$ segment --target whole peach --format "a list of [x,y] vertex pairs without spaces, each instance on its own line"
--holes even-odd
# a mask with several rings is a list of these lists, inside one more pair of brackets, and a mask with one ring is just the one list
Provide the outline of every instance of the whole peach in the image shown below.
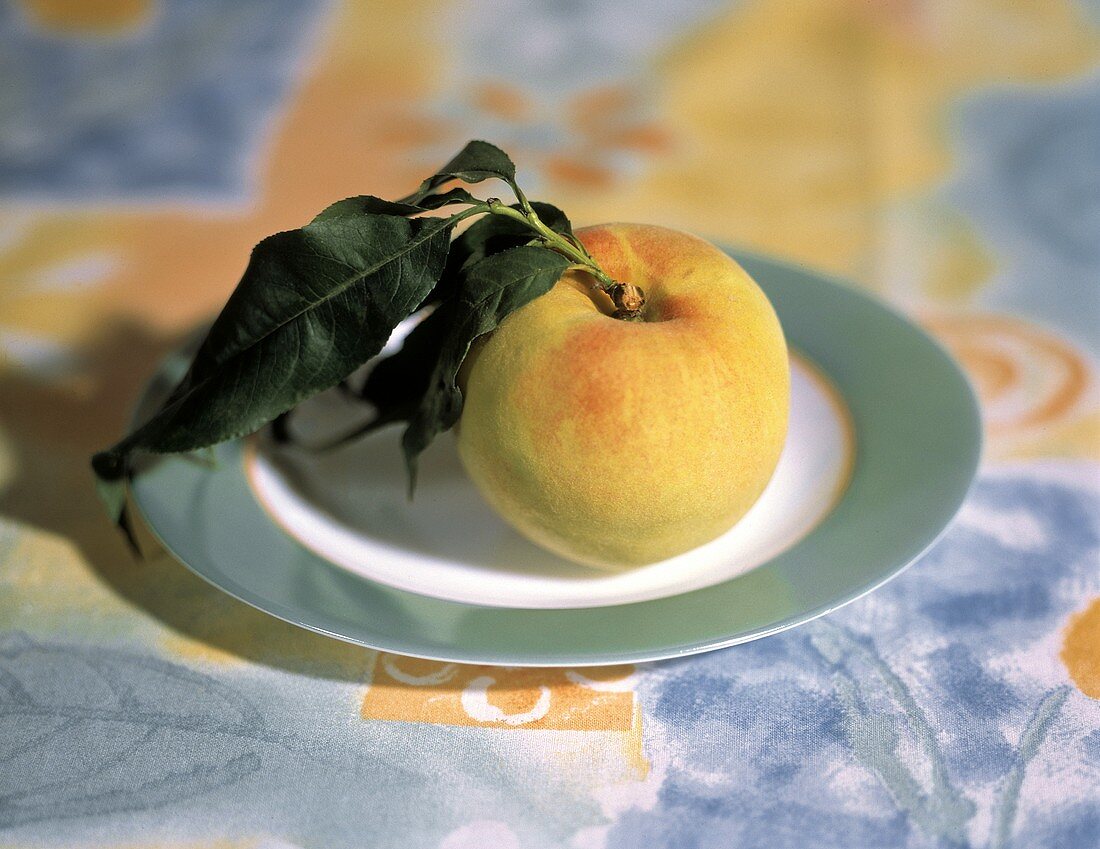
[[609,224],[578,230],[577,237],[611,278],[641,287],[647,299],[640,321],[614,319],[612,303],[585,272],[568,271],[550,292],[509,315],[494,333],[474,346],[462,370],[465,404],[458,429],[458,452],[468,473],[488,502],[525,537],[567,558],[597,567],[617,569],[663,560],[710,541],[732,527],[758,499],[776,467],[786,435],[789,400],[789,363],[782,330],[769,301],[747,273],[725,253],[697,237],[653,225]]

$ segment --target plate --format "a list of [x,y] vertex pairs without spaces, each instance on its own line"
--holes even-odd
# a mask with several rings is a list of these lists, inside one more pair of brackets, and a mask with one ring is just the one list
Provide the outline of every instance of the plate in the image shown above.
[[[847,418],[855,448],[846,487],[821,510],[822,475],[811,495],[789,498],[804,514],[781,533],[765,527],[754,558],[745,556],[714,584],[706,574],[678,584],[654,566],[655,578],[606,590],[602,606],[577,606],[578,570],[546,573],[515,555],[517,538],[502,532],[503,544],[513,549],[495,561],[477,559],[465,538],[475,529],[458,521],[451,558],[438,558],[439,540],[409,546],[396,509],[371,532],[313,496],[309,487],[257,449],[255,439],[219,445],[215,469],[178,455],[156,459],[134,477],[133,501],[163,546],[203,578],[246,603],[308,629],[373,648],[439,660],[524,666],[597,665],[660,659],[723,647],[775,633],[826,613],[865,594],[900,572],[938,538],[962,503],[980,461],[981,431],[977,402],[964,376],[943,349],[919,328],[868,295],[809,270],[761,256],[730,251],[771,298],[792,348],[811,365],[795,368],[798,410],[835,393],[844,402],[822,420],[830,427]],[[318,553],[318,536],[284,527],[286,515],[270,496],[276,490],[330,525],[388,551],[404,571],[445,568],[457,549],[466,553],[458,569],[508,576],[508,594],[491,597],[478,590],[481,603],[430,596],[419,579],[401,578],[404,589],[363,573],[378,566],[351,558],[339,565]],[[476,500],[474,490],[452,469],[445,444],[434,447],[436,471],[448,478],[455,503]],[[558,594],[553,608],[522,606],[527,581],[549,582]],[[147,391],[144,409],[169,389],[184,363],[172,362]],[[255,475],[263,467],[278,479],[265,488]],[[433,593],[455,595],[457,580]]]

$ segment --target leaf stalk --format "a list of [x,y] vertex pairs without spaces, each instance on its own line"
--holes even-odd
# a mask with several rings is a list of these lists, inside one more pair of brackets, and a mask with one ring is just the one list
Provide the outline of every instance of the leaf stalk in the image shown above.
[[571,241],[564,235],[553,230],[544,223],[519,189],[512,186],[522,209],[518,210],[496,198],[487,199],[485,209],[488,213],[508,217],[520,222],[534,231],[543,245],[561,254],[596,278],[598,288],[611,298],[616,308],[614,317],[626,320],[640,320],[645,301],[645,294],[639,287],[615,280],[608,275],[579,241]]

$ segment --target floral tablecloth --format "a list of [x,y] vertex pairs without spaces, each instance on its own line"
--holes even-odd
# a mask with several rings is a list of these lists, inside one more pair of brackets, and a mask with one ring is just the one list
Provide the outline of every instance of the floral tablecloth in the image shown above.
[[[0,17],[0,847],[487,847],[1100,847],[1100,245],[1100,8],[1071,0],[837,0],[485,1],[8,0]],[[849,278],[899,305],[943,339],[968,370],[982,399],[988,437],[982,474],[950,533],[904,576],[842,611],[774,638],[681,661],[591,670],[462,667],[370,652],[295,629],[221,595],[163,554],[137,563],[103,517],[94,497],[86,458],[121,433],[127,409],[156,361],[224,301],[258,238],[301,223],[332,199],[359,192],[399,196],[471,136],[492,139],[512,153],[533,196],[555,200],[579,223],[624,219],[656,222],[795,259]],[[483,711],[462,694],[484,690]]]

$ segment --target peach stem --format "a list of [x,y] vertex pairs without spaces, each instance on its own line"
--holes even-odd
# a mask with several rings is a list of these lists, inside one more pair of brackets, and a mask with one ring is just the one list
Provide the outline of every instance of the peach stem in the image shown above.
[[512,218],[535,230],[546,246],[562,254],[584,268],[596,279],[598,288],[605,292],[612,300],[616,308],[614,317],[626,320],[640,320],[645,301],[644,291],[632,284],[619,282],[607,275],[579,241],[570,238],[549,228],[539,217],[522,193],[517,188],[516,193],[523,212],[502,203],[498,198],[490,198],[487,202],[487,212]]

